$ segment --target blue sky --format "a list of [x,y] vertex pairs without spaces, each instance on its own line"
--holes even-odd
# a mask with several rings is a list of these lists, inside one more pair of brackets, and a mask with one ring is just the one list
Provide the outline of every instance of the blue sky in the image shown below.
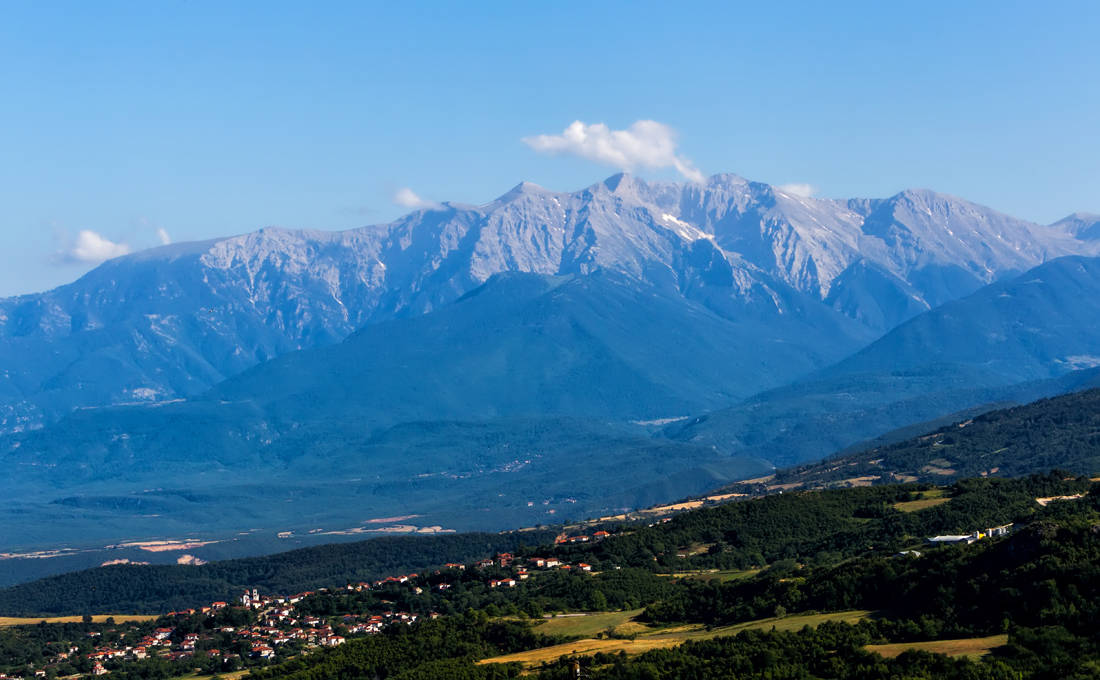
[[484,203],[524,179],[558,190],[574,190],[614,173],[624,162],[645,177],[677,179],[677,169],[645,166],[646,157],[591,154],[552,153],[529,138],[560,134],[575,121],[626,131],[639,120],[658,121],[679,145],[668,156],[704,173],[733,172],[768,183],[808,183],[823,197],[886,196],[908,187],[934,187],[1044,224],[1076,210],[1100,212],[1100,2],[628,3],[107,2],[5,2],[0,16],[0,296],[41,290],[72,280],[106,253],[245,232],[267,225],[339,229],[392,219],[406,210],[393,197]]

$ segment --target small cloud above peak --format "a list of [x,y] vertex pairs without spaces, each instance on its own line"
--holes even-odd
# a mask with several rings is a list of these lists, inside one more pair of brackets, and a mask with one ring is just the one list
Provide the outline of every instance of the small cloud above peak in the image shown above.
[[431,209],[439,207],[439,204],[434,202],[423,199],[410,188],[406,187],[402,187],[395,192],[392,198],[393,202],[398,205],[403,207],[415,209]]
[[638,120],[625,130],[613,130],[603,123],[587,124],[578,120],[566,127],[561,134],[543,134],[522,138],[523,143],[540,153],[574,155],[625,171],[631,171],[637,168],[660,169],[673,168],[691,182],[703,182],[704,176],[689,159],[677,153],[676,131],[669,126],[653,120]]
[[162,245],[169,245],[173,242],[167,231],[163,228],[157,228],[156,232],[158,239]]
[[776,188],[781,191],[788,194],[801,197],[808,198],[815,196],[819,190],[816,186],[806,183],[789,183],[776,186]]
[[116,243],[96,232],[91,230],[81,230],[74,241],[59,253],[61,260],[68,263],[81,263],[98,264],[104,261],[131,253],[130,246],[124,243]]

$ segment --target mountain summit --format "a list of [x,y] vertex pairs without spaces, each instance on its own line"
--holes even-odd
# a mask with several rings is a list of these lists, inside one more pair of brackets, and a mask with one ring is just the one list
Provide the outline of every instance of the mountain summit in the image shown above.
[[776,319],[784,315],[811,317],[831,328],[823,345],[849,350],[922,311],[970,293],[985,284],[1060,255],[1097,253],[1100,245],[1088,229],[1061,223],[1045,228],[959,199],[928,191],[907,191],[886,199],[829,200],[803,197],[733,175],[715,175],[702,184],[649,183],[625,173],[578,191],[559,194],[525,182],[485,206],[443,204],[411,213],[391,223],[338,232],[268,229],[229,238],[157,248],[108,261],[74,283],[43,293],[0,300],[0,369],[7,379],[0,388],[0,432],[36,427],[78,407],[172,399],[195,394],[254,365],[293,350],[334,344],[366,324],[425,313],[450,303],[502,272],[561,276],[605,270],[703,304],[726,316]]

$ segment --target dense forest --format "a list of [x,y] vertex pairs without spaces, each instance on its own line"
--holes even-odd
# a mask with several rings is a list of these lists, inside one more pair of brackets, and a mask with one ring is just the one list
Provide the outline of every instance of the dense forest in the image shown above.
[[[1039,510],[1034,498],[1078,493],[1089,489],[1090,482],[1059,473],[1012,479],[965,479],[943,489],[919,484],[877,486],[775,494],[680,514],[663,524],[639,527],[621,536],[592,545],[560,545],[555,554],[601,565],[646,565],[658,571],[716,568],[720,569],[761,567],[785,558],[823,565],[872,550],[888,555],[932,534],[967,533],[975,529],[1028,519]],[[930,494],[948,500],[918,513],[904,512],[894,507]]]
[[[936,625],[904,633],[934,637],[960,637],[1003,632],[1006,621],[1035,628],[1054,623],[1081,633],[1100,630],[1100,525],[1092,524],[1092,512],[1082,516],[1080,506],[1069,512],[1065,504],[1055,506],[1005,541],[985,541],[924,551],[921,555],[869,555],[826,568],[771,568],[756,579],[723,584],[687,579],[673,596],[650,606],[645,615],[653,621],[694,621],[717,624],[765,618],[777,611],[871,609],[895,619],[914,620],[934,612]],[[1100,492],[1094,492],[1081,507],[1100,510]]]

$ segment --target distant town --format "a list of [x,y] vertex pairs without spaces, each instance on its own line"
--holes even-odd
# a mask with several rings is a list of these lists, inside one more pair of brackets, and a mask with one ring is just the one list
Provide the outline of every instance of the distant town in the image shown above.
[[[122,622],[105,631],[88,632],[84,641],[61,645],[50,663],[33,671],[32,677],[42,678],[102,676],[131,663],[158,657],[170,662],[193,661],[210,672],[231,672],[286,659],[316,649],[339,646],[350,639],[377,634],[389,626],[414,624],[422,615],[400,610],[386,610],[379,613],[356,611],[318,614],[318,599],[342,595],[372,593],[394,596],[403,592],[418,596],[429,590],[445,592],[467,575],[492,570],[494,575],[479,579],[487,588],[512,588],[541,572],[558,569],[591,574],[592,566],[583,562],[572,564],[555,557],[532,557],[520,560],[510,553],[503,553],[468,564],[449,563],[431,573],[394,575],[371,582],[348,583],[343,589],[322,588],[289,595],[263,594],[255,588],[244,590],[234,602],[216,601],[202,607],[173,611],[151,622]],[[612,535],[602,529],[591,534],[559,535],[556,544],[594,543]],[[82,672],[61,676],[58,670],[64,663]],[[25,680],[25,676],[0,675],[0,680]],[[427,618],[439,618],[439,612],[428,612]]]

